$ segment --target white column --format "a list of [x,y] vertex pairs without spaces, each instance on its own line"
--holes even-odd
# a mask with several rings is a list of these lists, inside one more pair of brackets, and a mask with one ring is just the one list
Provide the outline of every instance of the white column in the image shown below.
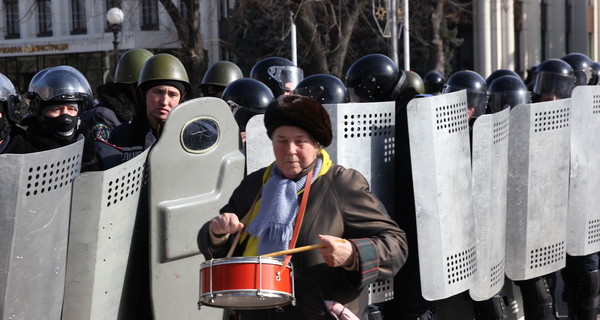
[[516,71],[515,69],[516,65],[515,60],[515,40],[514,7],[514,0],[501,1],[504,3],[502,9],[502,15],[503,37],[503,46],[502,55],[504,58],[503,64],[503,68]]
[[519,39],[521,49],[520,53],[520,57],[524,70],[530,67],[537,62],[541,62],[542,57],[541,56],[541,5],[540,0],[523,0],[521,5],[522,5],[523,24],[521,34],[521,39]]
[[[565,21],[566,13],[565,14],[566,4],[565,0],[555,0],[547,2],[547,22],[546,43],[545,47],[546,53],[546,58],[560,58],[567,53],[566,44],[566,19]],[[575,16],[571,15],[572,25],[574,17]],[[574,36],[572,31],[570,37]],[[573,25],[571,29],[573,32]]]
[[588,55],[590,47],[589,41],[588,26],[588,1],[572,1],[572,9],[573,7],[572,19],[571,36],[570,34],[571,45],[570,43],[571,52],[579,52]]
[[474,61],[475,61],[474,66],[475,71],[485,77],[491,73],[491,46],[490,27],[491,23],[490,16],[490,1],[486,0],[478,0],[476,3],[475,9],[474,44],[475,48]]

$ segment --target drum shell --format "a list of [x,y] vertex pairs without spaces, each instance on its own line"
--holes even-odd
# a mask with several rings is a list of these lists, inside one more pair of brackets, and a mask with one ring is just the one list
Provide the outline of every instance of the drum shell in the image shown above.
[[[291,263],[282,270],[277,280],[277,273],[282,263],[281,259],[252,257],[234,257],[230,258],[213,259],[202,263],[200,270],[200,303],[208,306],[238,309],[263,309],[280,307],[292,303],[294,299],[293,274]],[[247,305],[248,299],[256,297],[254,305]]]

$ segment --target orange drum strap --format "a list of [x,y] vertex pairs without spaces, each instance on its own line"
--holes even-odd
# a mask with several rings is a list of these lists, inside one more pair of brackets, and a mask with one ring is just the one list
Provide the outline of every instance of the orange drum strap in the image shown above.
[[[295,246],[300,228],[303,218],[306,207],[312,181],[313,173],[314,169],[311,169],[308,173],[305,187],[304,192],[299,209],[295,225],[293,231],[292,237],[289,244],[289,249],[293,249]],[[280,275],[291,259],[291,254],[286,255],[284,260],[277,272],[277,275]]]

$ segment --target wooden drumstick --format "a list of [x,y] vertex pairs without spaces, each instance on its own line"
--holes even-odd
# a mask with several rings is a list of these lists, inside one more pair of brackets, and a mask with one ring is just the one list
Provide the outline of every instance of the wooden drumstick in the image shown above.
[[226,256],[228,258],[232,256],[234,251],[236,247],[240,237],[243,230],[241,230],[236,233],[236,234],[232,244]]
[[[313,245],[309,245],[280,251],[262,255],[259,257],[274,257],[284,255],[289,255],[297,253],[302,252],[308,251],[325,247],[323,244],[315,244]],[[344,243],[347,241],[344,239],[339,239],[335,241],[342,243]]]

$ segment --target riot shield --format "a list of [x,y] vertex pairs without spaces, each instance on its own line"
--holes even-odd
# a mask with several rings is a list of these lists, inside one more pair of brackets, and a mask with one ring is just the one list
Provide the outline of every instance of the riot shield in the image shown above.
[[474,275],[474,281],[469,293],[473,300],[480,301],[489,299],[502,289],[504,282],[505,240],[506,230],[506,204],[508,149],[509,121],[510,108],[497,113],[478,117],[474,124],[472,132],[472,174],[473,210],[475,226],[477,261],[477,269]]
[[264,124],[264,114],[260,114],[252,117],[248,122],[246,126],[246,159],[247,173],[249,174],[257,170],[267,166],[274,162],[275,158],[271,141],[267,134]]
[[393,212],[394,192],[394,150],[395,128],[395,101],[386,101],[388,102],[327,104],[323,105],[329,114],[331,119],[333,138],[332,144],[326,148],[333,161],[348,168],[352,168],[362,173],[369,183],[371,190],[382,202],[390,214]]
[[160,139],[149,153],[150,235],[151,259],[151,288],[154,319],[217,319],[223,310],[207,307],[198,310],[200,265],[203,261],[196,243],[198,233],[203,224],[218,214],[221,207],[225,205],[233,191],[239,185],[244,173],[244,157],[239,148],[238,127],[227,104],[223,100],[216,98],[198,98],[183,103],[170,113]]
[[467,115],[466,90],[413,100],[407,105],[407,113],[416,214],[420,272],[423,297],[428,300],[437,300],[447,298],[470,288],[476,267],[476,249],[472,208],[470,148]]
[[570,137],[570,98],[562,100],[520,105],[511,110],[510,120],[507,203],[507,233],[505,267],[507,276],[513,280],[524,280],[554,272],[565,267],[569,177]]
[[136,215],[140,194],[146,178],[145,165],[149,150],[146,151],[129,161],[105,171],[83,173],[75,181],[73,195],[63,313],[62,319],[105,319],[109,320],[118,319]]
[[22,155],[10,154],[0,154],[0,175],[2,179],[0,186],[0,319],[60,319],[63,299],[70,209],[73,181],[79,173],[84,141],[80,141],[64,147],[47,151]]
[[577,86],[573,91],[572,97],[571,120],[571,164],[570,177],[568,227],[567,253],[574,256],[586,255],[600,251],[600,200],[598,193],[600,185],[600,140],[596,137],[600,137],[600,86]]

